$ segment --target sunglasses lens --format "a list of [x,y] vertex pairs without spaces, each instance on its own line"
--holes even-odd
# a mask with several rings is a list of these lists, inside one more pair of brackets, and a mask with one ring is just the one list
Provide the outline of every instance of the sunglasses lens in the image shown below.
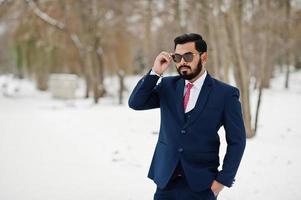
[[193,59],[193,53],[189,52],[187,53],[183,54],[185,55],[177,54],[173,54],[172,57],[174,61],[174,62],[178,63],[181,62],[182,56],[185,62],[191,62]]
[[175,54],[173,55],[172,56],[172,57],[174,61],[174,62],[179,63],[181,61],[182,57],[180,54]]
[[186,62],[191,62],[193,59],[193,54],[189,52],[189,53],[184,54],[183,57]]

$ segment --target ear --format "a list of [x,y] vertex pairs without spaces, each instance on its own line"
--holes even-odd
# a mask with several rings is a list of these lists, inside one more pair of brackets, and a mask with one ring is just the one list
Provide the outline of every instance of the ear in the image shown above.
[[206,62],[208,58],[208,56],[207,52],[205,52],[201,54],[201,58],[203,62]]

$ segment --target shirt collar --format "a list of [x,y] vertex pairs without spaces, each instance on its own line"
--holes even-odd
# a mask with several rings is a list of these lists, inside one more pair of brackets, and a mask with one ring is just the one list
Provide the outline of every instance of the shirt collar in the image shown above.
[[[200,76],[197,80],[193,82],[193,87],[198,88],[196,89],[201,90],[203,84],[207,75],[207,71],[206,69],[202,76]],[[187,80],[185,80],[185,86],[190,82]]]

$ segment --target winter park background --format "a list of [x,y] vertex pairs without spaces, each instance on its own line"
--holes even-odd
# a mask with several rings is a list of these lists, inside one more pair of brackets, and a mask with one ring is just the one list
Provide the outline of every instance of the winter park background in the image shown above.
[[[230,0],[226,1],[212,0],[116,0],[112,1],[76,0],[28,0],[24,1],[0,0],[0,200],[148,200],[153,198],[156,186],[147,176],[148,170],[157,140],[160,123],[159,109],[144,111],[135,111],[130,109],[127,104],[128,97],[139,79],[150,69],[157,54],[163,50],[173,52],[173,38],[186,32],[194,32],[202,34],[208,45],[209,61],[205,64],[208,71],[213,77],[236,86],[240,89],[243,112],[248,138],[245,152],[233,187],[224,189],[219,196],[219,200],[301,200],[300,188],[301,184],[301,137],[300,133],[301,109],[301,0],[267,0],[263,1],[251,0]],[[221,141],[220,158],[221,163],[226,150],[224,131],[223,127],[219,131]],[[178,74],[173,66],[164,76]]]
[[[34,89],[33,83],[26,81],[18,81],[6,76],[0,76],[0,85],[5,79],[9,79],[10,91],[12,96],[0,96],[0,117],[1,123],[0,146],[0,199],[9,200],[55,199],[60,200],[87,199],[91,200],[102,199],[113,200],[117,199],[136,200],[151,199],[155,188],[154,183],[146,177],[157,137],[156,133],[159,127],[159,110],[137,112],[129,109],[127,105],[117,105],[117,99],[109,97],[102,99],[99,105],[94,105],[91,99],[65,101],[52,99],[49,92],[39,92]],[[301,113],[301,71],[292,74],[291,81],[291,89],[286,90],[281,87],[284,79],[283,74],[279,74],[273,79],[271,89],[266,90],[264,95],[258,134],[255,138],[248,140],[246,150],[234,186],[230,189],[223,189],[219,199],[232,200],[244,199],[248,200],[261,199],[279,199],[295,200],[301,198],[300,188],[301,182],[301,166],[300,149],[301,139],[299,125]],[[126,81],[128,87],[132,89],[139,77],[130,77]],[[113,78],[106,80],[108,85],[116,82]],[[19,87],[19,93],[13,93],[15,87]],[[116,94],[116,90],[112,89],[111,94]],[[225,145],[220,152],[225,153]],[[224,141],[222,128],[220,134]],[[82,92],[80,86],[78,93]]]

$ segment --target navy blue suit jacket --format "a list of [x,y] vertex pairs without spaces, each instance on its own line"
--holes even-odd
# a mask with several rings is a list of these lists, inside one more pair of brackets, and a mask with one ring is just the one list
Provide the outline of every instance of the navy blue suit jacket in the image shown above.
[[[161,82],[157,84],[159,77],[148,73],[138,83],[134,89],[129,99],[129,107],[136,110],[143,110],[156,108],[160,108],[161,120],[159,135],[149,171],[148,177],[154,181],[160,189],[165,188],[180,160],[184,173],[190,188],[195,191],[201,191],[210,188],[214,179],[228,187],[232,186],[237,171],[245,148],[246,141],[246,137],[239,97],[239,90],[236,88],[213,78],[207,74],[192,115],[185,121],[183,103],[183,96],[185,81],[179,76],[171,76],[162,78]],[[226,133],[227,148],[223,163],[222,170],[218,170],[219,164],[219,155],[220,139],[217,132],[223,125]]]

